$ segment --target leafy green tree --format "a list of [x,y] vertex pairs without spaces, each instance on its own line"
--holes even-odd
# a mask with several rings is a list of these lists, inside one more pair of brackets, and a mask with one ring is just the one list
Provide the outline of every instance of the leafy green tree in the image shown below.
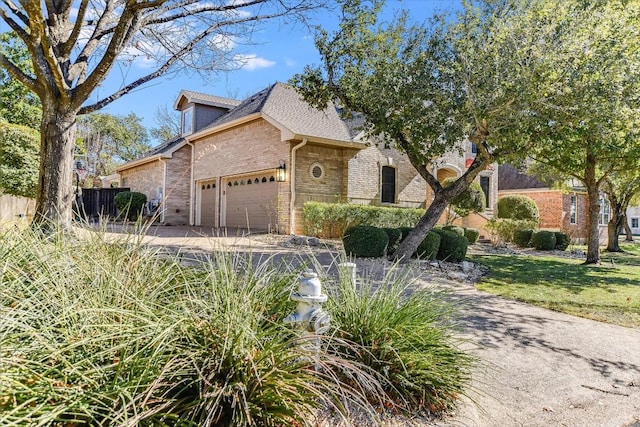
[[95,113],[78,118],[78,136],[82,141],[82,153],[95,160],[94,176],[103,175],[108,175],[114,172],[117,166],[127,161],[133,160],[151,149],[147,132],[141,122],[141,118],[132,112],[126,116],[118,116],[102,113]]
[[[394,146],[405,153],[415,168],[433,190],[434,199],[410,235],[401,244],[394,255],[398,259],[408,259],[453,199],[465,191],[478,175],[492,163],[520,160],[534,142],[519,124],[530,115],[531,106],[539,95],[531,83],[538,68],[531,61],[539,55],[553,55],[548,47],[537,44],[539,28],[527,21],[528,3],[517,1],[463,3],[463,10],[455,17],[435,16],[428,25],[410,25],[407,14],[403,14],[390,24],[382,24],[376,19],[382,5],[380,1],[345,0],[343,4],[343,20],[338,31],[333,34],[320,30],[315,38],[322,62],[321,66],[307,66],[303,74],[295,76],[292,82],[306,100],[320,108],[336,98],[348,113],[362,115],[365,120],[364,129],[369,136],[377,136],[386,146]],[[434,160],[447,153],[460,152],[469,141],[476,144],[478,153],[469,168],[451,185],[444,187],[438,180],[430,166]]]
[[626,211],[632,203],[640,200],[640,170],[633,168],[623,172],[619,172],[611,174],[604,180],[602,188],[608,199],[611,209],[610,219],[608,225],[608,239],[606,251],[613,252],[621,252],[622,250],[619,245],[619,236],[627,223]]
[[[77,116],[94,112],[162,74],[180,72],[186,68],[206,73],[220,72],[238,67],[236,47],[238,40],[250,42],[249,37],[263,22],[280,18],[303,23],[309,12],[324,5],[324,0],[261,0],[241,1],[213,0],[204,2],[196,0],[133,1],[107,0],[99,2],[87,1],[22,1],[18,3],[6,0],[0,3],[0,17],[27,47],[32,70],[23,69],[11,56],[0,50],[0,67],[15,80],[37,95],[42,105],[40,174],[34,222],[46,230],[53,222],[67,231],[71,226],[71,206],[73,198],[73,158]],[[148,74],[125,81],[114,92],[95,102],[87,102],[116,65],[126,70],[142,59]],[[139,75],[124,72],[122,76]]]
[[[4,118],[7,122],[19,125],[27,126],[34,129],[38,129],[41,121],[42,113],[40,101],[37,96],[18,81],[13,78],[4,68],[0,67],[0,118]],[[0,52],[16,65],[19,69],[24,70],[28,73],[33,73],[33,68],[29,59],[29,52],[26,47],[14,32],[6,32],[0,34]]]
[[[447,211],[446,223],[450,224],[458,218],[462,218],[474,213],[480,212],[484,210],[484,206],[485,194],[478,182],[474,181],[470,185],[469,187],[453,199]],[[455,178],[446,178],[442,184],[444,188],[456,181]]]
[[17,196],[34,197],[36,193],[38,181],[39,147],[39,133],[29,127],[0,122],[0,192]]
[[545,30],[537,43],[550,47],[555,54],[542,56],[536,62],[540,68],[532,83],[538,87],[541,98],[531,110],[531,120],[523,121],[523,129],[539,142],[531,152],[532,157],[556,169],[563,174],[581,181],[588,194],[588,246],[586,263],[600,262],[598,224],[600,192],[608,177],[618,171],[636,169],[640,156],[640,111],[638,107],[640,100],[640,39],[638,35],[638,23],[640,19],[640,2],[623,0],[601,1],[552,1],[548,0],[531,19],[531,25],[544,25]]

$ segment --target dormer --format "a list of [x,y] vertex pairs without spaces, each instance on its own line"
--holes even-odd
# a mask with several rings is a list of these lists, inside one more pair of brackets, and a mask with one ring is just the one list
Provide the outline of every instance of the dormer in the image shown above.
[[181,136],[185,136],[193,133],[205,127],[230,110],[240,104],[240,101],[228,98],[214,96],[186,90],[182,90],[179,94],[174,105],[174,109],[181,112]]

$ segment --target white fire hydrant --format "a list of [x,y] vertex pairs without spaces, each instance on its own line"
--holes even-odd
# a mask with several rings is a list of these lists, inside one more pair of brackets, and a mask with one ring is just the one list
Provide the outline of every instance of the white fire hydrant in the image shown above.
[[311,271],[305,271],[299,281],[297,292],[292,292],[290,298],[297,303],[296,311],[285,318],[283,322],[292,324],[294,327],[317,334],[323,334],[328,331],[330,323],[330,315],[322,309],[322,304],[328,300],[327,294],[322,294],[321,283],[316,273]]

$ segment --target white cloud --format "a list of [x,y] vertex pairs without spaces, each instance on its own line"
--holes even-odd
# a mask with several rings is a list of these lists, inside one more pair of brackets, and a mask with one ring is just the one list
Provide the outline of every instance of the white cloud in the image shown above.
[[285,58],[285,65],[288,67],[295,67],[297,64],[298,63],[294,60],[290,58]]
[[247,70],[252,71],[259,69],[268,68],[275,66],[277,62],[269,60],[265,58],[259,57],[255,54],[251,54],[245,55],[239,54],[234,56],[234,61],[238,66],[239,68]]

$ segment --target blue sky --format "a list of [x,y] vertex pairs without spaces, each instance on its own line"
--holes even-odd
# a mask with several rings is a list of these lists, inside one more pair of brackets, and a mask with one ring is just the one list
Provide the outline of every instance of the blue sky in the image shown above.
[[[277,23],[266,27],[254,35],[253,39],[256,44],[241,47],[239,52],[252,58],[240,69],[218,75],[206,81],[197,74],[162,77],[152,81],[128,94],[104,108],[101,112],[123,115],[134,112],[143,118],[143,124],[148,128],[158,126],[153,119],[158,106],[167,105],[171,110],[178,92],[183,89],[239,99],[243,99],[277,81],[286,82],[295,74],[301,72],[305,65],[319,62],[311,33],[299,26],[292,28]],[[461,0],[387,0],[385,15],[390,16],[399,9],[407,9],[413,21],[422,22],[436,11],[449,10],[459,6]],[[102,93],[95,93],[91,100],[107,96],[110,88],[122,83],[122,72],[115,67],[110,75]],[[325,13],[320,16],[314,16],[311,23],[327,28],[335,28],[338,22],[338,15]],[[138,71],[132,68],[129,73]]]

